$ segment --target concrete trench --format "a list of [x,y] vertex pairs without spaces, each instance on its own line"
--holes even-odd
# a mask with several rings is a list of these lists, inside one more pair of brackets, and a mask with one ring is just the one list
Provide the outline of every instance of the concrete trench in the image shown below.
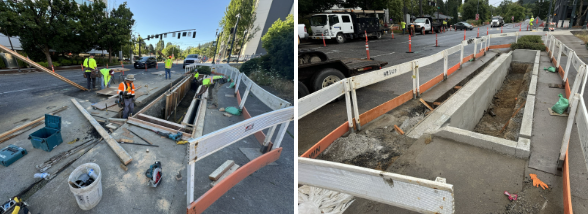
[[[438,100],[441,104],[420,123],[408,133],[409,137],[416,139],[424,135],[431,134],[437,137],[449,139],[523,159],[529,158],[530,152],[530,138],[532,130],[533,114],[537,78],[539,51],[529,50],[515,50],[500,56],[483,70],[445,100]],[[511,114],[519,109],[518,113],[513,117],[509,116],[509,123],[504,132],[509,132],[500,136],[494,136],[474,131],[479,129],[481,121],[488,114],[494,104],[496,94],[502,92],[501,90],[509,90],[508,85],[503,85],[511,70],[511,66],[526,66],[530,68],[524,76],[528,78],[522,81],[523,86],[516,90],[512,90],[513,96],[518,98],[513,108],[501,114]],[[501,128],[506,121],[502,121]]]

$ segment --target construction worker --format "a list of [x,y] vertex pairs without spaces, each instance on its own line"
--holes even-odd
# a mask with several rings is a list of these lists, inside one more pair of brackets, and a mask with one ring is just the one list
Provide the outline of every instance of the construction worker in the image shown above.
[[84,77],[87,78],[87,87],[89,91],[94,88],[96,87],[96,76],[97,76],[95,71],[97,67],[96,61],[94,59],[94,54],[90,54],[90,57],[85,59],[83,65],[85,68],[85,70]]
[[443,25],[444,29],[447,29],[447,17],[444,21],[443,19]]
[[208,77],[210,78],[204,78],[200,81],[198,82],[200,86],[201,84],[202,86],[200,90],[197,94],[196,96],[199,97],[212,85],[213,81],[213,77]]
[[170,80],[171,79],[171,75],[172,61],[172,56],[169,56],[169,58],[165,60],[165,79],[167,79],[169,74],[169,76]]
[[124,102],[123,117],[124,119],[128,118],[129,114],[132,114],[134,110],[135,92],[135,87],[133,83],[135,79],[133,74],[129,74],[125,79],[125,81],[120,83],[118,88],[118,92],[117,93],[122,96]]
[[404,36],[405,33],[406,27],[406,22],[402,21],[401,20],[401,24],[400,22],[402,30]]
[[533,26],[533,23],[534,19],[532,16],[529,21],[529,30],[532,30]]
[[110,81],[112,76],[113,76],[114,71],[110,69],[104,68],[100,70],[101,76],[102,74],[101,83],[101,89],[108,88],[109,86]]

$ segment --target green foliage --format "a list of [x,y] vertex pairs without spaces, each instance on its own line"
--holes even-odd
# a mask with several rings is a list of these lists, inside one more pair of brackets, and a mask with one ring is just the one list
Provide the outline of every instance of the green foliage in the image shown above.
[[279,19],[275,21],[262,38],[262,46],[268,51],[268,55],[271,56],[272,70],[289,80],[293,80],[294,76],[294,24],[293,15],[288,15],[285,21]]
[[512,50],[519,49],[525,49],[536,50],[545,51],[546,47],[542,42],[541,37],[542,36],[534,35],[526,35],[528,36],[523,36],[517,40],[517,42],[511,44],[511,48]]
[[539,44],[543,43],[541,36],[537,35],[526,35],[524,36],[520,36],[522,37],[518,38],[517,42],[522,42],[539,43]]
[[[60,66],[60,63],[56,62],[53,62],[53,66],[56,67]],[[49,65],[48,67],[50,67]]]
[[335,0],[323,0],[319,1],[315,0],[299,0],[298,3],[298,9],[299,17],[301,17],[305,15],[309,15],[309,14],[322,12],[326,10],[331,9],[334,5],[339,3],[341,1]]
[[201,74],[205,74],[210,75],[211,73],[211,68],[208,66],[197,66],[198,72]]
[[249,77],[250,73],[257,71],[261,71],[261,58],[253,58],[242,64],[243,65],[239,68],[240,72],[242,72]]
[[72,63],[72,61],[71,60],[63,59],[60,61],[61,66],[62,65],[71,65]]
[[46,62],[38,62],[36,63],[44,67],[48,67],[48,63]]
[[0,69],[2,69],[6,67],[5,63],[3,58],[0,57]]
[[[127,2],[124,2],[117,7],[111,10],[108,17],[105,17],[103,21],[98,24],[99,30],[98,45],[102,48],[108,50],[111,54],[114,50],[118,50],[122,45],[127,43],[131,38],[131,29],[136,21],[133,18],[133,14],[127,6]],[[109,56],[109,62],[110,60],[110,55]]]

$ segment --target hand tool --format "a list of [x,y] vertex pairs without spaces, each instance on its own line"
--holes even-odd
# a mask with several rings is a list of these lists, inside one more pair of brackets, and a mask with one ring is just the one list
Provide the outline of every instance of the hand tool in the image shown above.
[[76,143],[79,139],[80,138],[76,138],[76,139],[69,142],[67,143],[70,144]]
[[153,145],[152,143],[141,137],[137,134],[131,130],[129,129],[127,130],[133,134],[147,143]]
[[125,144],[136,145],[149,146],[156,147],[160,147],[157,145],[144,144],[132,143],[118,142],[121,144]]

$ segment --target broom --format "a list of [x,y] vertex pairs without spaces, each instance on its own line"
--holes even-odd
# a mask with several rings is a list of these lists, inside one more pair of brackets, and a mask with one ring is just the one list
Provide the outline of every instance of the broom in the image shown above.
[[354,202],[354,197],[350,195],[320,188],[305,185],[298,188],[298,210],[300,214],[341,214]]

